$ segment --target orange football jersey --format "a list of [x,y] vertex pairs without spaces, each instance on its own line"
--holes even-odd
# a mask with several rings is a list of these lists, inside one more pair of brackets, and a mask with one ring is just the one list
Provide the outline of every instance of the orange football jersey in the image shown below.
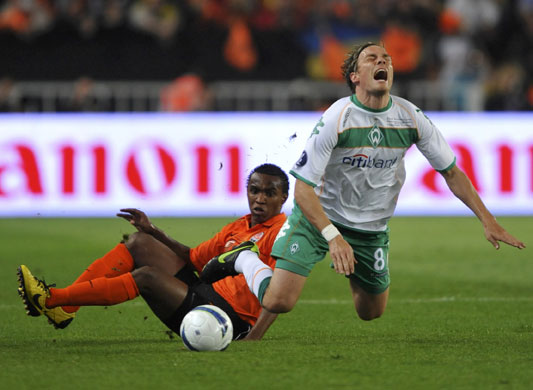
[[[210,239],[191,249],[190,258],[197,271],[200,272],[208,261],[214,257],[229,250],[245,241],[252,241],[256,243],[260,252],[260,259],[274,270],[275,260],[270,255],[275,238],[286,219],[286,215],[282,213],[261,224],[250,227],[251,214],[246,215],[223,227],[220,232]],[[244,276],[241,274],[234,277],[227,277],[213,284],[215,291],[225,299],[242,319],[254,325],[261,311],[261,306],[258,300],[248,287]]]

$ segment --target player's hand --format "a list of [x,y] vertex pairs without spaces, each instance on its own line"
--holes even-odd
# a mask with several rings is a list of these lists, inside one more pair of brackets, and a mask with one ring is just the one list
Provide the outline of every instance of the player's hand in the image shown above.
[[329,249],[330,255],[332,259],[335,271],[340,274],[349,275],[354,273],[355,265],[357,262],[354,255],[353,249],[344,239],[341,234],[329,241]]
[[123,208],[125,209],[120,209],[121,213],[117,213],[116,215],[126,220],[135,227],[138,231],[150,234],[154,231],[154,227],[145,213],[140,210],[133,208]]
[[500,241],[520,249],[524,249],[526,247],[525,244],[507,232],[502,226],[496,222],[492,224],[484,226],[484,233],[486,238],[496,249],[500,249]]

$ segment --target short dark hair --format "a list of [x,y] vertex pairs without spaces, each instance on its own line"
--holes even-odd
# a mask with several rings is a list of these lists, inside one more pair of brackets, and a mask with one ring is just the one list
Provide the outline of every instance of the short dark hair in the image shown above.
[[352,93],[355,93],[355,86],[350,78],[350,73],[357,71],[358,58],[363,50],[370,46],[383,46],[382,44],[373,42],[367,42],[367,43],[355,46],[348,54],[341,67],[342,75],[346,81]]
[[258,173],[270,175],[279,177],[281,179],[282,185],[281,189],[283,194],[287,194],[288,196],[289,190],[289,180],[287,174],[279,167],[273,164],[267,163],[260,165],[253,169],[250,173],[247,179],[247,188],[251,177],[254,173]]

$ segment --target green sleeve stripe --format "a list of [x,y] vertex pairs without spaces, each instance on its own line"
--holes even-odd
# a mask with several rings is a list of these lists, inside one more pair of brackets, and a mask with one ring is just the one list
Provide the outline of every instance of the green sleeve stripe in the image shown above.
[[318,185],[314,183],[310,181],[309,181],[302,177],[298,174],[292,170],[290,170],[289,173],[297,179],[300,180],[313,187],[313,188],[317,186]]
[[440,173],[445,173],[452,169],[456,164],[456,158],[454,158],[453,162],[446,168],[442,170],[436,170]]

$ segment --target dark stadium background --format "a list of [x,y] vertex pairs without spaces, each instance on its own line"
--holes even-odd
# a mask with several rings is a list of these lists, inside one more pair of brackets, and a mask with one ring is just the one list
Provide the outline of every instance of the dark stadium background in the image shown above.
[[[533,4],[528,0],[474,1],[446,0],[293,0],[4,0],[0,7],[0,111],[119,111],[202,110],[319,110],[347,92],[340,79],[338,68],[345,52],[352,44],[381,39],[395,60],[396,93],[406,97],[425,110],[482,111],[530,110],[533,105]],[[176,99],[168,98],[170,85]]]

